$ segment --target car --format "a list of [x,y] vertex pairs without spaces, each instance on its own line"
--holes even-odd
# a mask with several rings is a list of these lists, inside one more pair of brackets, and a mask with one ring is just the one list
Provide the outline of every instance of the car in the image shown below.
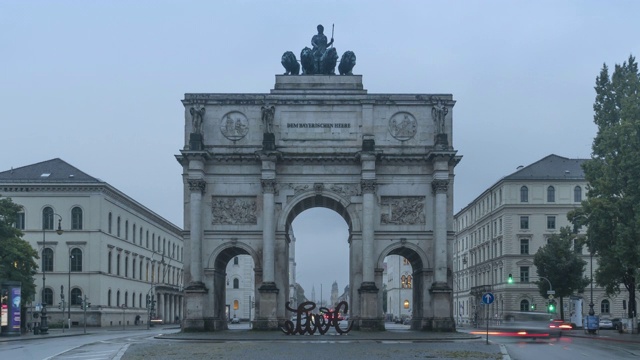
[[614,326],[612,320],[608,318],[600,318],[599,323],[599,329],[614,329]]
[[572,323],[564,321],[560,319],[555,319],[550,322],[549,327],[550,328],[552,329],[569,330],[573,329]]
[[238,324],[240,323],[240,319],[236,317],[235,317],[231,319],[231,323],[234,324]]

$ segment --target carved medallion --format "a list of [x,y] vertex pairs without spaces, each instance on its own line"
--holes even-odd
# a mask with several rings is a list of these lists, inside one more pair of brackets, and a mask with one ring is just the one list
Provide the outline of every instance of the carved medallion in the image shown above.
[[389,121],[389,130],[392,136],[398,140],[403,141],[409,140],[414,137],[417,131],[417,122],[414,116],[409,113],[405,112],[398,112],[391,117]]
[[255,197],[212,197],[212,224],[216,225],[223,224],[239,225],[242,224],[257,224],[257,219],[256,212],[257,206]]
[[246,117],[242,112],[233,111],[224,115],[221,120],[220,126],[220,130],[223,135],[229,140],[236,141],[241,139],[247,135],[249,129],[248,125],[248,121]]

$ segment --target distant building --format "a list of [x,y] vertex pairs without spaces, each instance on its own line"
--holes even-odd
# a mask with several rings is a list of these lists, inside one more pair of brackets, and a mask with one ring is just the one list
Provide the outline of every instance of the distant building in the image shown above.
[[[39,272],[35,277],[36,292],[35,301],[25,321],[34,322],[33,311],[36,304],[47,303],[49,327],[59,326],[69,318],[67,304],[63,313],[60,304],[63,299],[71,306],[71,325],[84,325],[84,313],[81,309],[81,301],[86,297],[91,305],[86,320],[88,326],[118,326],[133,325],[138,317],[141,324],[147,324],[149,312],[147,301],[155,301],[153,316],[165,322],[172,322],[182,318],[183,258],[182,230],[102,180],[93,177],[57,158],[48,161],[0,172],[0,195],[11,199],[22,208],[14,225],[24,233],[24,238],[39,254]],[[46,276],[45,288],[43,292],[43,269]],[[64,232],[60,236],[56,232],[58,227]]]
[[384,284],[387,291],[387,319],[403,319],[411,316],[412,312],[413,292],[413,273],[411,263],[405,258],[398,255],[390,255],[385,258],[386,268],[386,275],[382,278],[386,280]]
[[[571,225],[566,216],[568,212],[580,206],[586,195],[587,185],[582,167],[583,159],[569,159],[552,154],[526,167],[519,167],[517,171],[501,179],[482,193],[454,216],[454,225],[456,233],[454,245],[454,315],[458,324],[471,323],[477,316],[479,320],[485,318],[486,308],[480,305],[482,293],[492,292],[496,300],[488,307],[491,318],[500,318],[506,311],[532,311],[545,312],[548,299],[540,296],[536,282],[539,280],[533,258],[538,249],[546,244],[551,235],[558,233],[560,228]],[[616,317],[625,317],[626,297],[608,298],[594,282],[594,313]],[[565,317],[580,326],[582,317],[588,313],[590,300],[590,286],[583,292],[564,299]],[[590,277],[590,255],[585,247],[582,254],[587,263],[585,275]],[[514,284],[506,284],[510,273],[513,278]],[[597,266],[597,259],[593,259],[594,273]]]
[[255,267],[252,258],[247,255],[239,255],[232,258],[228,263],[226,274],[227,280],[226,293],[227,315],[229,319],[237,318],[241,321],[249,321],[255,318],[254,306],[255,300],[253,296],[255,292],[255,286],[253,272]]

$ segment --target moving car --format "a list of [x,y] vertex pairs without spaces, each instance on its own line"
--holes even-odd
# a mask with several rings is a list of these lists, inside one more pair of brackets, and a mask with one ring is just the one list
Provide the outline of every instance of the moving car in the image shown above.
[[[489,334],[495,336],[515,337],[535,339],[541,338],[544,339],[559,337],[562,335],[562,330],[561,325],[565,325],[564,322],[559,323],[555,322],[550,314],[523,311],[519,312],[507,312],[499,323],[489,326]],[[472,331],[471,334],[484,335],[486,331],[479,330],[477,331]]]

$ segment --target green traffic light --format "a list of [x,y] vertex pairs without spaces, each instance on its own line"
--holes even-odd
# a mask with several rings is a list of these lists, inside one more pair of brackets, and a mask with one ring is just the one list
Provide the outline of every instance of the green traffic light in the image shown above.
[[509,274],[508,279],[508,284],[513,284],[514,281],[513,280],[512,274]]

